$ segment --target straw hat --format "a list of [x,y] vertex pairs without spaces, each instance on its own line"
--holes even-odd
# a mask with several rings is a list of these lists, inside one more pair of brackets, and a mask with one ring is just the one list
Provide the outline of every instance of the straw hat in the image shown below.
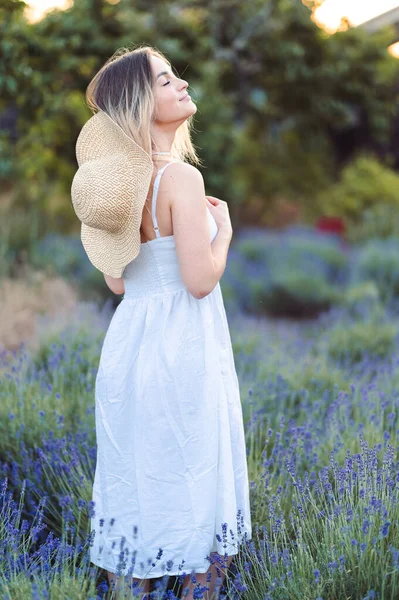
[[95,267],[105,274],[118,278],[122,276],[125,266],[140,253],[140,229],[144,205],[151,181],[154,166],[150,155],[135,142],[103,111],[98,111],[83,126],[76,142],[76,156],[79,167],[72,181],[71,196],[74,210],[81,222],[81,240],[89,259]]

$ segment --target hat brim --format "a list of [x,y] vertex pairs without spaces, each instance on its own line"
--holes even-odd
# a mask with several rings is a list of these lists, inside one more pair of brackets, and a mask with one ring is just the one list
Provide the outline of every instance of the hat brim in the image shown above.
[[81,240],[89,259],[94,266],[103,273],[112,277],[117,278],[121,277],[125,268],[140,252],[140,236],[137,237],[135,224],[131,219],[127,219],[123,226],[116,232],[113,233],[95,228],[90,227],[83,223],[81,225]]
[[[79,166],[71,187],[72,200],[75,211],[81,221],[81,240],[89,259],[94,266],[103,273],[119,279],[123,275],[124,268],[140,253],[140,229],[144,205],[151,182],[154,167],[151,157],[131,138],[104,111],[99,111],[85,123],[78,137],[76,145],[76,154]],[[110,218],[107,222],[113,227],[96,227],[102,210],[104,211],[104,197],[107,204],[106,210],[113,211],[117,204],[125,213],[122,218],[116,210],[117,230]],[[99,203],[98,212],[96,206],[97,199]]]

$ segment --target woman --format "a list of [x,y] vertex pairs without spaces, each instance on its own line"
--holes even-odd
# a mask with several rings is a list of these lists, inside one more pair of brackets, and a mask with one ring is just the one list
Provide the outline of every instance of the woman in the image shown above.
[[[147,167],[147,158],[152,170],[137,233],[140,249],[115,268],[115,251],[102,247],[102,262],[91,261],[103,271],[106,283],[115,294],[125,294],[114,314],[104,340],[96,382],[97,463],[93,492],[95,515],[92,519],[93,542],[90,561],[107,570],[110,583],[119,583],[119,575],[132,577],[148,594],[150,578],[187,573],[182,585],[191,600],[196,585],[207,586],[209,599],[218,590],[243,538],[252,539],[245,441],[240,395],[228,326],[219,281],[224,272],[232,231],[227,202],[206,196],[201,172],[186,160],[200,164],[190,138],[191,119],[198,109],[187,91],[188,83],[174,74],[165,56],[148,46],[120,52],[110,58],[89,84],[86,99],[98,117],[111,119],[114,130],[102,139],[110,139],[118,129],[122,145],[128,137],[141,152],[142,166],[129,161],[120,173],[120,179]],[[90,168],[102,153],[96,150],[97,134],[79,157],[82,169],[84,158]],[[115,211],[120,209],[122,195],[118,190]],[[97,222],[99,236],[103,226]],[[106,194],[110,185],[101,187]]]

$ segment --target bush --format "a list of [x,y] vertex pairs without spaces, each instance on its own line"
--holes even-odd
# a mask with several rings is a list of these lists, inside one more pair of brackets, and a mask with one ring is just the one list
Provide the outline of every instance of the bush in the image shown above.
[[389,238],[384,240],[374,239],[366,243],[355,250],[352,263],[351,276],[351,283],[356,284],[367,282],[365,281],[374,282],[383,301],[388,301],[399,296],[399,239]]
[[339,298],[338,305],[343,308],[347,315],[355,319],[363,317],[367,312],[372,312],[375,314],[382,311],[384,307],[381,301],[380,294],[375,282],[371,281],[367,281],[357,284],[349,285]]
[[341,303],[347,307],[349,307],[363,303],[372,303],[378,301],[380,296],[379,291],[374,281],[366,281],[361,283],[353,285],[349,285],[341,299]]
[[327,310],[337,301],[337,290],[320,276],[310,276],[309,274],[292,272],[288,269],[276,274],[271,283],[269,289],[254,293],[254,299],[265,304],[269,313],[276,316],[305,317],[311,317],[322,311]]
[[348,239],[363,239],[367,232],[373,231],[377,234],[389,235],[398,229],[399,219],[393,217],[399,207],[399,175],[371,155],[359,155],[354,161],[349,163],[342,171],[340,181],[319,194],[318,201],[322,213],[328,216],[338,216],[344,218],[348,227]]
[[248,119],[245,126],[236,134],[233,152],[235,165],[232,175],[235,189],[241,198],[246,198],[239,208],[238,217],[248,223],[258,223],[272,227],[278,225],[278,215],[282,206],[287,206],[293,203],[305,220],[312,217],[317,213],[314,198],[322,187],[332,184],[334,171],[333,150],[328,138],[319,131],[313,130],[311,135],[295,129],[288,119],[284,124],[272,126],[274,133],[269,135],[262,135],[257,122],[252,119]]
[[291,228],[282,233],[270,233],[261,235],[256,232],[242,235],[231,252],[225,278],[230,298],[235,294],[237,302],[242,310],[254,313],[266,313],[274,315],[301,316],[311,316],[329,308],[339,298],[341,286],[347,281],[349,274],[347,257],[340,247],[336,239],[305,229]]
[[24,258],[29,262],[30,261],[32,244],[37,240],[40,235],[40,216],[38,211],[29,206],[23,209],[14,206],[9,197],[2,205],[0,202],[0,277],[13,276],[14,268],[18,261]]
[[398,322],[394,312],[389,310],[378,298],[372,285],[366,285],[362,294],[354,288],[351,289],[351,302],[342,302],[340,306],[336,306],[328,313],[324,314],[318,322],[318,328],[321,333],[312,349],[312,353],[316,357],[322,355],[332,359],[333,363],[352,377],[358,376],[366,369],[370,376],[379,366],[380,362],[391,358],[397,347],[398,337]]
[[370,209],[366,209],[361,216],[358,224],[354,224],[349,227],[347,234],[348,241],[352,243],[362,243],[374,238],[379,238],[383,239],[395,236],[399,238],[399,213],[394,205],[383,204],[377,204]]
[[329,333],[329,340],[327,346],[328,355],[332,358],[349,366],[361,361],[368,357],[373,359],[386,358],[394,351],[397,325],[386,323],[369,322],[357,321],[348,326],[347,324],[341,324]]

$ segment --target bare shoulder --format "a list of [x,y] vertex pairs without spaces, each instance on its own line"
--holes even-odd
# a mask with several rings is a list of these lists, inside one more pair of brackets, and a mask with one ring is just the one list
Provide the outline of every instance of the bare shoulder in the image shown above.
[[190,176],[198,176],[202,177],[202,175],[198,168],[191,164],[186,162],[180,161],[176,161],[169,165],[165,173],[173,174],[177,176],[189,177]]
[[161,180],[163,180],[163,189],[166,194],[176,198],[182,193],[182,195],[195,189],[204,190],[204,182],[203,177],[199,169],[189,163],[181,162],[176,162],[169,165],[164,174]]

